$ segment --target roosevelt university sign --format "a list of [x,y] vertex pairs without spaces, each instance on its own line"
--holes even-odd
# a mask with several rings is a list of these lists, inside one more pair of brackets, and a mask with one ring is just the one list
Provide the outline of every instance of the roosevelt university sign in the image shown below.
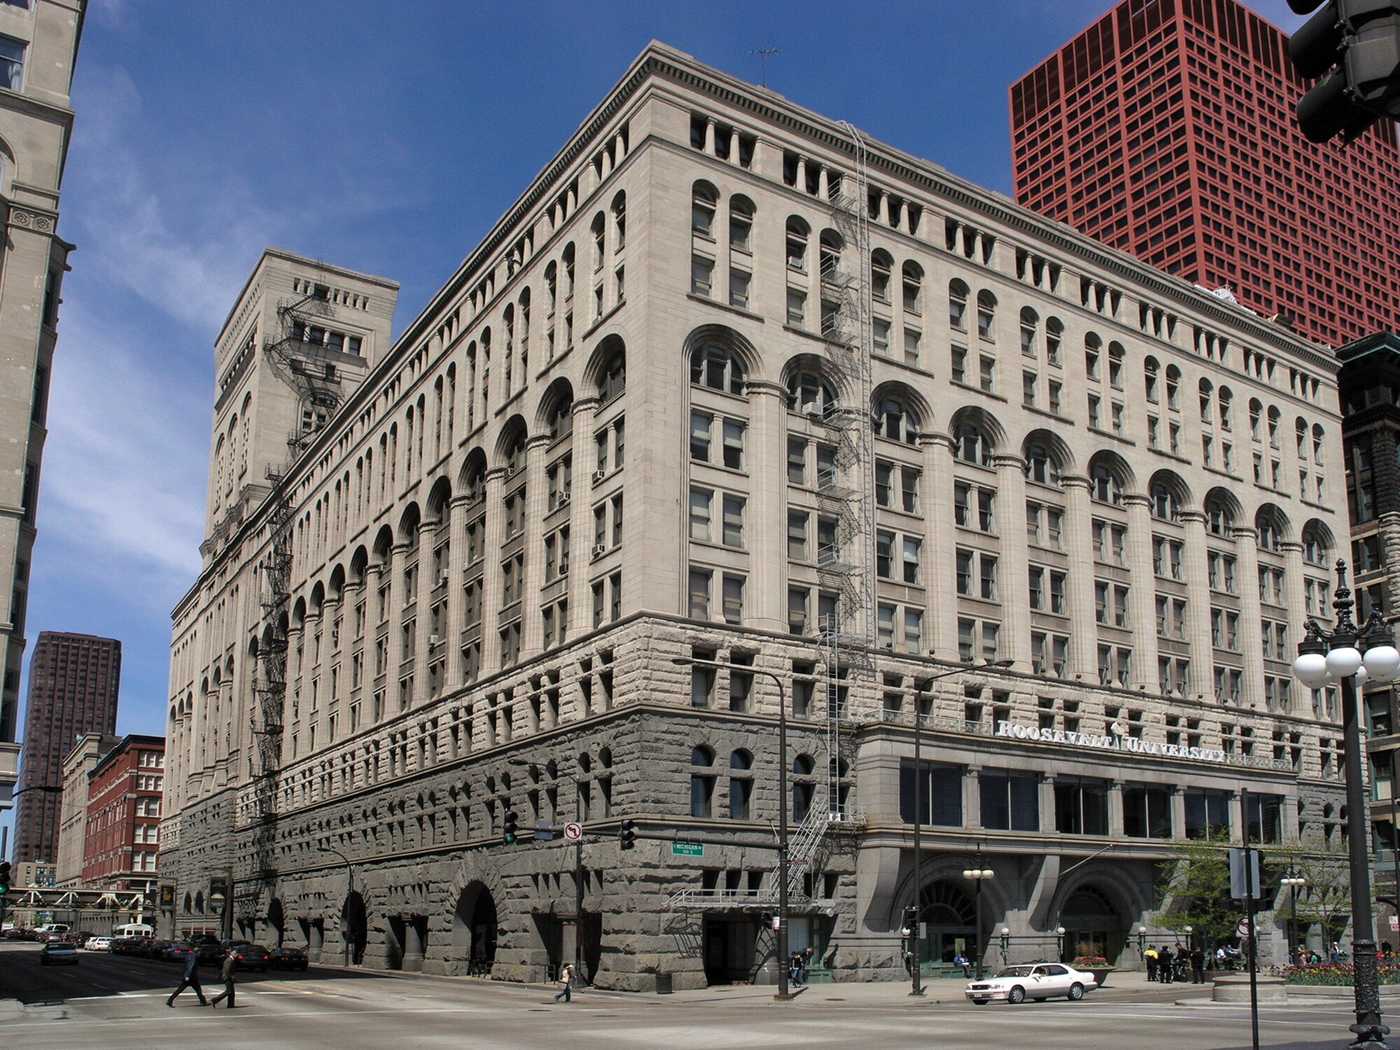
[[1021,740],[1061,744],[1077,747],[1133,753],[1162,757],[1171,757],[1223,763],[1227,758],[1223,750],[1146,741],[1126,736],[1117,731],[1114,735],[1096,735],[1064,730],[1025,726],[1002,720],[997,723],[996,735]]

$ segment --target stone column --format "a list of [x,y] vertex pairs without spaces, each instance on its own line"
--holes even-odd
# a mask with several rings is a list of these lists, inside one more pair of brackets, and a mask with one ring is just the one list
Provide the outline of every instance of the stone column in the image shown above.
[[784,517],[786,485],[773,482],[785,475],[785,392],[779,384],[764,382],[749,382],[746,387],[752,408],[745,452],[750,476],[756,480],[751,493],[751,509],[747,532],[751,571],[743,625],[768,630],[786,631],[786,531]]
[[592,510],[593,474],[596,464],[596,450],[594,444],[594,421],[599,403],[597,397],[584,397],[575,401],[572,414],[573,437],[573,489],[570,507],[570,571],[568,584],[569,608],[569,636],[577,636],[590,628],[590,556],[592,541]]
[[1095,581],[1092,542],[1092,513],[1090,507],[1090,484],[1087,477],[1077,475],[1061,477],[1061,486],[1066,495],[1066,511],[1062,526],[1062,535],[1070,566],[1068,577],[1068,604],[1071,621],[1070,670],[1075,679],[1097,681],[1097,627],[1095,615],[1094,585]]
[[1302,543],[1295,541],[1288,541],[1281,544],[1286,559],[1285,600],[1288,612],[1288,654],[1292,655],[1292,647],[1302,639],[1302,633],[1307,620],[1304,585],[1304,564]]
[[417,558],[416,617],[413,655],[414,659],[414,688],[409,702],[415,704],[424,702],[429,696],[428,682],[429,672],[432,592],[435,586],[433,549],[438,526],[438,522],[423,522],[418,526]]
[[1131,577],[1129,608],[1134,639],[1131,682],[1134,688],[1155,693],[1159,691],[1157,672],[1158,653],[1155,611],[1155,576],[1152,559],[1152,521],[1149,510],[1149,502],[1144,495],[1124,495],[1123,501],[1128,511],[1127,551]]
[[716,148],[715,144],[716,130],[715,121],[711,118],[706,118],[704,134],[704,138],[703,149],[706,154],[713,156]]
[[287,668],[285,676],[286,690],[284,695],[283,732],[281,752],[281,765],[285,766],[297,756],[292,751],[290,736],[300,732],[305,713],[304,695],[300,689],[306,679],[296,656],[298,648],[304,643],[303,627],[289,624],[287,632]]
[[539,596],[543,583],[544,537],[542,525],[546,514],[547,502],[544,459],[550,440],[547,435],[537,435],[528,440],[526,448],[526,476],[525,561],[522,588],[521,620],[522,624],[521,653],[523,659],[541,653],[543,646],[543,624],[539,603]]
[[1243,845],[1243,832],[1245,815],[1243,810],[1241,790],[1231,790],[1229,799],[1230,843],[1236,845]]
[[1039,827],[1043,831],[1052,831],[1057,827],[1054,790],[1055,786],[1055,775],[1050,773],[1040,773]]
[[[322,679],[324,687],[324,703],[323,712],[326,729],[326,742],[333,743],[336,738],[331,732],[331,714],[339,714],[339,698],[346,693],[346,685],[336,682],[345,665],[342,656],[346,642],[341,598],[329,597],[324,600],[321,618],[322,628]],[[341,617],[341,630],[336,632],[337,616]]]
[[1186,532],[1183,570],[1185,574],[1188,594],[1187,629],[1191,655],[1191,683],[1198,697],[1214,697],[1213,648],[1210,623],[1211,599],[1204,514],[1198,511],[1185,511],[1180,515]]
[[1236,542],[1241,623],[1240,638],[1243,656],[1242,667],[1242,706],[1258,709],[1264,707],[1263,669],[1262,660],[1262,614],[1259,587],[1259,566],[1257,550],[1257,534],[1253,528],[1237,527],[1232,531]]
[[405,616],[407,596],[405,591],[403,576],[407,560],[408,544],[400,542],[393,545],[390,568],[389,599],[388,672],[386,682],[386,710],[391,709],[396,712],[400,710],[399,689],[402,662],[414,656],[413,650],[404,651],[402,632]]
[[486,507],[481,631],[481,677],[486,677],[500,669],[499,613],[501,605],[501,571],[500,558],[505,526],[502,492],[505,471],[502,466],[489,469],[486,475]]
[[463,582],[466,560],[466,516],[468,497],[459,494],[451,499],[449,516],[448,599],[444,630],[445,643],[447,648],[445,686],[450,689],[461,687],[465,679],[461,650],[461,639],[465,616],[465,593]]
[[982,819],[980,801],[980,781],[981,767],[970,765],[964,767],[962,783],[963,789],[963,827],[967,829],[978,829],[982,827]]
[[1003,612],[1001,656],[1013,659],[1016,670],[1029,671],[1031,657],[1028,591],[1028,554],[1024,529],[1025,511],[1025,485],[1023,460],[1018,456],[1002,454],[993,456],[998,480],[996,497],[1000,539],[1000,600]]
[[1184,787],[1173,787],[1171,797],[1171,808],[1172,834],[1174,838],[1184,838],[1186,831],[1186,822],[1184,798]]
[[409,972],[417,972],[422,970],[423,962],[423,946],[422,939],[415,920],[415,916],[409,915],[404,918],[405,943],[401,964],[401,970]]
[[1300,840],[1298,830],[1298,799],[1296,795],[1285,795],[1281,801],[1281,811],[1280,818],[1282,826],[1281,830],[1283,843],[1289,845],[1297,845]]
[[1108,794],[1108,834],[1112,837],[1121,839],[1124,835],[1124,818],[1123,781],[1114,779],[1110,782]]
[[942,433],[920,436],[923,459],[924,482],[921,498],[925,532],[924,543],[927,554],[925,619],[929,626],[929,650],[944,659],[957,659],[957,605],[954,574],[955,556],[955,528],[951,512],[953,484],[951,439]]

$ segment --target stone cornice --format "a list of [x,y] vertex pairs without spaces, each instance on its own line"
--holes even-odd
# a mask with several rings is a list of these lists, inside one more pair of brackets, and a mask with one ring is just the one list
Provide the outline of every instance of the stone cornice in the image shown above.
[[35,208],[10,205],[6,219],[7,225],[42,234],[51,234],[55,232],[58,213]]

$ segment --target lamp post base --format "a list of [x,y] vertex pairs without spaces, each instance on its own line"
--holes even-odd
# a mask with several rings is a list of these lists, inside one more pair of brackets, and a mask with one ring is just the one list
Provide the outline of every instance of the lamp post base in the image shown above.
[[782,1002],[794,1000],[801,995],[805,988],[801,988],[784,992],[782,991],[775,993],[772,997],[774,1001]]
[[914,989],[906,994],[910,997],[924,997],[926,994],[926,990],[922,987],[918,987],[920,988]]
[[1391,1030],[1385,1025],[1378,1026],[1357,1024],[1349,1027],[1351,1031],[1357,1035],[1357,1039],[1348,1045],[1348,1050],[1391,1050],[1383,1037]]

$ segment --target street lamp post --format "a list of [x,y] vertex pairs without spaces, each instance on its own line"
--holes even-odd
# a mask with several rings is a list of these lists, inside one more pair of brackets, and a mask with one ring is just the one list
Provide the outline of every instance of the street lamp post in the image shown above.
[[344,942],[345,958],[345,963],[347,967],[353,964],[350,923],[348,914],[349,902],[353,889],[353,868],[349,859],[342,853],[334,848],[322,846],[317,848],[319,852],[336,855],[345,865],[347,874],[347,883],[346,902],[343,909],[345,913],[342,918],[342,938]]
[[1064,962],[1064,941],[1066,933],[1066,928],[1058,924],[1055,931],[1057,943],[1057,958],[1059,962]]
[[1000,931],[1000,944],[1002,956],[1003,966],[1006,966],[1008,962],[1008,955],[1010,936],[1010,932],[1009,927],[1003,926]]
[[1281,885],[1289,888],[1291,897],[1291,909],[1289,943],[1289,957],[1291,963],[1293,956],[1293,950],[1297,943],[1298,932],[1297,921],[1297,896],[1299,888],[1306,885],[1306,879],[1291,871],[1289,875],[1279,880]]
[[1391,681],[1400,669],[1400,652],[1395,648],[1391,630],[1374,608],[1366,624],[1358,628],[1351,615],[1353,601],[1346,580],[1347,564],[1339,559],[1336,566],[1338,582],[1334,600],[1335,626],[1329,634],[1310,618],[1293,667],[1295,676],[1306,686],[1316,690],[1334,681],[1340,685],[1344,724],[1348,838],[1353,942],[1355,1022],[1350,1028],[1357,1038],[1350,1046],[1356,1050],[1386,1050],[1385,1036],[1391,1031],[1383,1022],[1378,987],[1367,840],[1367,813],[1358,718],[1357,676],[1361,673],[1378,681]]
[[679,666],[698,666],[727,669],[762,675],[772,679],[777,686],[780,698],[779,712],[778,769],[779,803],[779,881],[777,966],[778,988],[775,1000],[786,1001],[796,997],[789,992],[788,977],[788,809],[789,805],[788,790],[786,691],[782,679],[775,673],[761,668],[735,665],[728,662],[701,660],[685,657],[673,658],[672,663]]
[[994,870],[985,867],[982,857],[982,847],[979,843],[975,866],[962,872],[964,878],[974,881],[975,889],[976,932],[975,939],[976,963],[976,976],[979,981],[983,974],[983,947],[981,943],[982,923],[982,914],[980,900],[982,883],[994,877]]
[[[925,782],[921,772],[922,719],[916,699],[913,712],[914,736],[914,788],[913,814],[914,886],[915,918],[911,932],[912,957],[911,995],[921,997],[924,993],[921,980],[921,928],[922,924],[919,900],[922,888],[921,871],[922,847],[921,839],[923,787]],[[968,667],[960,667],[937,674],[928,680],[930,684],[937,680],[966,673]],[[1008,667],[1014,662],[1010,659],[1001,659],[984,663],[981,668],[995,668]],[[981,934],[979,917],[978,939]]]

